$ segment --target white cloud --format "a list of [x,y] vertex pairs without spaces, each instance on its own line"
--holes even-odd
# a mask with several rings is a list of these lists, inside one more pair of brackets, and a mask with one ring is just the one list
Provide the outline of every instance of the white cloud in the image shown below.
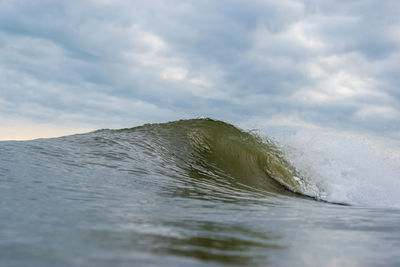
[[193,78],[189,80],[189,84],[190,83],[197,86],[206,87],[210,87],[213,85],[210,82],[203,78]]
[[360,108],[355,114],[355,116],[364,120],[369,119],[379,119],[388,120],[397,118],[400,116],[400,112],[392,107],[384,106],[368,105],[370,106],[365,106]]
[[317,83],[315,87],[299,90],[294,96],[295,99],[301,100],[299,101],[328,103],[334,101],[340,101],[363,97],[369,97],[386,98],[387,96],[383,93],[370,88],[370,84],[374,83],[373,79],[359,77],[353,74],[344,72],[340,72],[336,73],[332,73]]
[[319,38],[311,33],[315,25],[308,23],[302,22],[298,22],[290,27],[286,32],[282,34],[281,38],[282,38],[287,42],[293,42],[299,45],[301,45],[308,49],[317,50],[323,49],[325,45],[323,41],[318,39]]
[[294,99],[306,102],[325,103],[331,103],[334,101],[348,101],[349,104],[354,105],[358,99],[372,99],[384,101],[388,101],[391,99],[386,92],[377,90],[379,82],[373,76],[365,75],[366,71],[371,71],[368,69],[374,68],[374,62],[370,62],[361,55],[357,53],[348,53],[344,54],[339,54],[317,57],[304,64],[304,70],[311,80],[314,81],[311,85],[301,89],[293,95]]
[[161,78],[166,80],[175,81],[180,81],[185,80],[188,73],[188,70],[184,69],[185,68],[173,67],[166,67],[160,74]]

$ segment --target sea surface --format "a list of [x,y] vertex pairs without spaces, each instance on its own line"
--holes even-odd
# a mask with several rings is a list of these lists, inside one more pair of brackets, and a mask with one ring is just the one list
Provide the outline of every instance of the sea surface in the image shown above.
[[194,119],[115,130],[101,130],[89,133],[56,138],[27,141],[0,141],[0,266],[276,266],[400,266],[400,180],[399,164],[377,155],[353,140],[342,139],[328,144],[322,139],[294,135],[284,144],[259,134],[244,131],[224,122],[210,119]]

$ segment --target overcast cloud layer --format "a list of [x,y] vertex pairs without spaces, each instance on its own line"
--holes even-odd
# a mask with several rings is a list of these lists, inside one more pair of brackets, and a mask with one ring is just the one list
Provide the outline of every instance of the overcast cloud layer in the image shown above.
[[149,122],[157,122],[202,116],[207,116],[241,125],[249,125],[250,120],[256,125],[276,121],[315,125],[340,129],[369,132],[400,139],[400,1],[330,1],[296,1],[292,0],[228,1],[152,1],[0,1],[0,121],[2,129],[20,124],[43,124],[74,129],[118,128],[129,127]]

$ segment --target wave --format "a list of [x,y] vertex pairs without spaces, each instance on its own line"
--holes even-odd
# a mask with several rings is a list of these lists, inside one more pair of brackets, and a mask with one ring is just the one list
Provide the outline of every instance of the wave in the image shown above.
[[176,175],[202,177],[216,182],[220,186],[228,184],[234,187],[232,191],[237,191],[241,186],[270,193],[299,196],[298,194],[324,201],[343,204],[375,206],[380,207],[400,207],[400,202],[398,188],[400,189],[399,168],[384,157],[380,156],[369,149],[368,145],[359,141],[359,137],[329,135],[320,133],[300,132],[281,138],[272,139],[255,133],[242,130],[228,123],[208,118],[183,120],[159,124],[150,124],[129,129],[113,130],[104,130],[97,133],[128,134],[127,141],[132,141],[133,136],[140,135],[145,144],[150,144],[151,149],[161,149],[165,151],[159,155],[162,161],[169,161],[171,165],[166,164],[160,166],[170,166],[181,171]]
[[[59,138],[28,141],[29,150],[23,148],[23,154],[30,150],[31,160],[53,170],[55,165],[69,173],[82,172],[90,172],[102,168],[108,168],[120,175],[127,173],[141,181],[152,183],[161,188],[173,184],[178,188],[185,188],[184,193],[202,198],[232,200],[245,196],[255,199],[257,194],[266,195],[302,197],[311,197],[318,200],[335,203],[385,207],[400,207],[400,183],[398,166],[373,153],[355,139],[298,132],[294,134],[276,136],[272,139],[250,131],[244,131],[228,123],[208,118],[183,120],[157,124],[147,124],[138,127],[115,130],[105,129],[85,134],[75,135]],[[10,164],[6,162],[5,166],[10,170]],[[41,156],[35,159],[39,152]]]
[[208,118],[184,120],[158,124],[148,124],[134,128],[114,130],[100,130],[95,132],[96,136],[102,136],[107,139],[97,139],[97,141],[118,142],[122,141],[129,145],[127,149],[142,147],[142,153],[155,155],[159,164],[164,170],[158,170],[165,175],[171,175],[171,169],[179,176],[185,177],[196,172],[212,180],[219,179],[219,183],[225,183],[256,189],[261,189],[268,193],[290,194],[289,192],[300,193],[304,184],[295,168],[288,163],[275,143],[268,139],[262,138],[253,133],[244,131],[228,123]]

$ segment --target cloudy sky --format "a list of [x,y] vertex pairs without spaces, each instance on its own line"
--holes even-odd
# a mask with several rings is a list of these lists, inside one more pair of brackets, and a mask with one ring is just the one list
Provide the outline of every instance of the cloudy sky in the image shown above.
[[204,116],[223,120],[245,127],[262,127],[272,123],[307,125],[350,131],[365,132],[400,139],[400,1],[343,0],[299,1],[294,0],[210,1],[171,0],[119,1],[98,0],[80,1],[24,1],[0,0],[0,139],[12,139],[59,135],[96,129],[130,127],[150,122],[159,122]]

